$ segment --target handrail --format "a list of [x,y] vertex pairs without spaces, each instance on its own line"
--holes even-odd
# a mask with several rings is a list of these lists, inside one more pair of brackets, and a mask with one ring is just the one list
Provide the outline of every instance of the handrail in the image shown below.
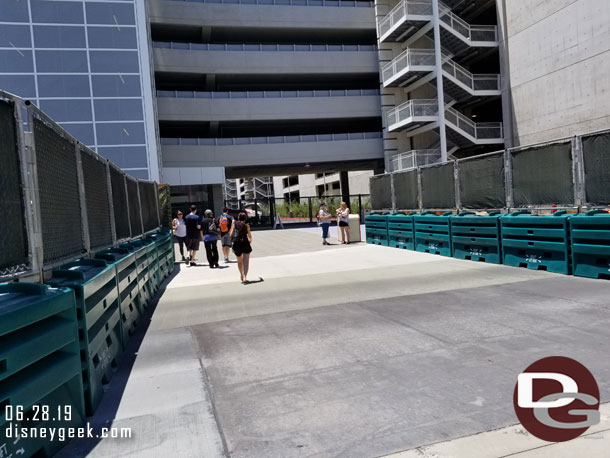
[[187,98],[191,99],[195,98],[204,99],[234,99],[265,98],[324,97],[365,96],[373,96],[381,94],[379,89],[349,89],[345,90],[300,90],[290,91],[286,90],[278,91],[178,91],[156,90],[157,97],[166,98]]
[[421,149],[419,150],[412,150],[394,155],[391,159],[392,171],[407,170],[414,169],[418,167],[435,163],[440,162],[441,158],[441,153],[440,149]]
[[440,20],[446,24],[452,29],[470,41],[498,41],[497,26],[493,25],[471,25],[453,13],[447,5],[439,2],[439,6]]
[[374,2],[365,0],[171,0],[193,3],[226,4],[262,5],[287,6],[312,6],[335,7],[370,7],[374,6]]
[[173,49],[184,50],[217,51],[332,51],[377,51],[377,45],[356,45],[334,44],[238,44],[195,43],[153,41],[153,48]]
[[445,113],[445,121],[454,125],[476,139],[503,139],[503,124],[500,122],[492,122],[476,123],[458,111],[452,108],[446,108]]
[[382,78],[384,82],[388,80],[408,67],[417,66],[435,66],[435,54],[434,50],[408,48],[407,49],[390,62],[382,67]]
[[[443,70],[473,90],[500,90],[500,75],[494,74],[473,74],[453,60],[448,55],[442,54]],[[382,78],[385,83],[397,74],[409,67],[425,66],[430,67],[435,66],[435,50],[408,48],[398,56],[382,68]]]
[[390,126],[407,119],[420,116],[420,117],[425,116],[425,117],[438,116],[438,99],[412,99],[388,111],[386,115],[387,125]]
[[374,139],[382,138],[381,132],[364,132],[362,133],[324,134],[310,135],[283,136],[261,137],[248,137],[226,138],[166,138],[162,137],[160,141],[162,145],[203,146],[215,146],[238,145],[288,143],[353,140]]
[[395,6],[384,18],[379,21],[379,36],[381,37],[394,27],[394,25],[398,23],[409,15],[426,16],[432,16],[433,12],[432,8],[432,4],[430,0],[403,0]]

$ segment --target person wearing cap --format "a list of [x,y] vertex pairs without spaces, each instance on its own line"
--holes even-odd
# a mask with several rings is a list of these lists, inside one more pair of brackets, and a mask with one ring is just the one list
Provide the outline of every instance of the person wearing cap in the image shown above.
[[327,242],[330,227],[331,223],[331,215],[325,202],[323,202],[320,207],[318,214],[318,218],[322,229],[322,233],[323,245],[329,245],[328,240]]
[[212,210],[208,209],[204,211],[204,216],[201,221],[201,228],[203,235],[203,239],[207,258],[210,268],[215,268],[219,267],[218,260],[219,262],[219,256],[217,247],[217,243],[219,235],[219,227],[217,222],[214,218]]

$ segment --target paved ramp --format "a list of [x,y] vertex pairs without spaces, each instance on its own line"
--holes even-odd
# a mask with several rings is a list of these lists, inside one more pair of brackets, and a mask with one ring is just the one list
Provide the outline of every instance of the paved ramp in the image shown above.
[[376,457],[515,425],[517,421],[511,403],[517,373],[543,356],[562,355],[578,359],[596,375],[604,402],[610,399],[610,305],[610,283],[509,267],[484,264],[365,244],[323,247],[318,234],[309,230],[255,232],[250,280],[262,277],[265,281],[241,286],[235,263],[216,271],[203,266],[188,268],[181,264],[160,300],[132,365],[126,362],[94,420],[100,423],[114,419],[115,425],[133,427],[134,438],[96,442],[77,441],[67,447],[63,456],[218,457]]

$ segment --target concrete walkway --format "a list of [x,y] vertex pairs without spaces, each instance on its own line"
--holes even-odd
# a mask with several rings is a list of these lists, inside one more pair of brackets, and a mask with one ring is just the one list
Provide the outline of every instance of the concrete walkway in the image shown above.
[[[235,263],[217,271],[207,268],[200,253],[201,266],[188,268],[180,263],[159,302],[148,326],[135,339],[92,423],[132,428],[132,439],[78,440],[66,446],[60,457],[223,457],[379,457],[384,455],[470,458],[508,456],[539,458],[542,445],[519,427],[502,430],[518,423],[511,402],[517,374],[540,357],[562,355],[577,359],[591,370],[599,383],[602,401],[610,401],[610,305],[610,283],[361,244],[323,247],[317,230],[255,231],[250,280],[265,280],[241,286]],[[553,446],[552,456],[609,457],[608,447],[590,447],[595,436],[607,445],[608,413],[596,435]],[[528,437],[519,449],[513,437]]]

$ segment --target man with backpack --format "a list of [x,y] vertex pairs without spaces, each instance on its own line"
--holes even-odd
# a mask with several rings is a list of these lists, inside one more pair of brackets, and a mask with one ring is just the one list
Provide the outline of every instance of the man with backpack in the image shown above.
[[222,249],[225,263],[229,262],[230,251],[232,244],[231,238],[229,234],[234,221],[232,216],[228,214],[229,209],[225,207],[222,209],[222,213],[218,219],[218,225],[220,230],[221,238]]
[[214,218],[212,210],[209,209],[204,212],[204,217],[201,221],[201,229],[203,233],[203,238],[208,262],[210,268],[215,268],[219,267],[218,261],[219,257],[217,248],[217,244],[219,233],[220,233],[217,222]]

